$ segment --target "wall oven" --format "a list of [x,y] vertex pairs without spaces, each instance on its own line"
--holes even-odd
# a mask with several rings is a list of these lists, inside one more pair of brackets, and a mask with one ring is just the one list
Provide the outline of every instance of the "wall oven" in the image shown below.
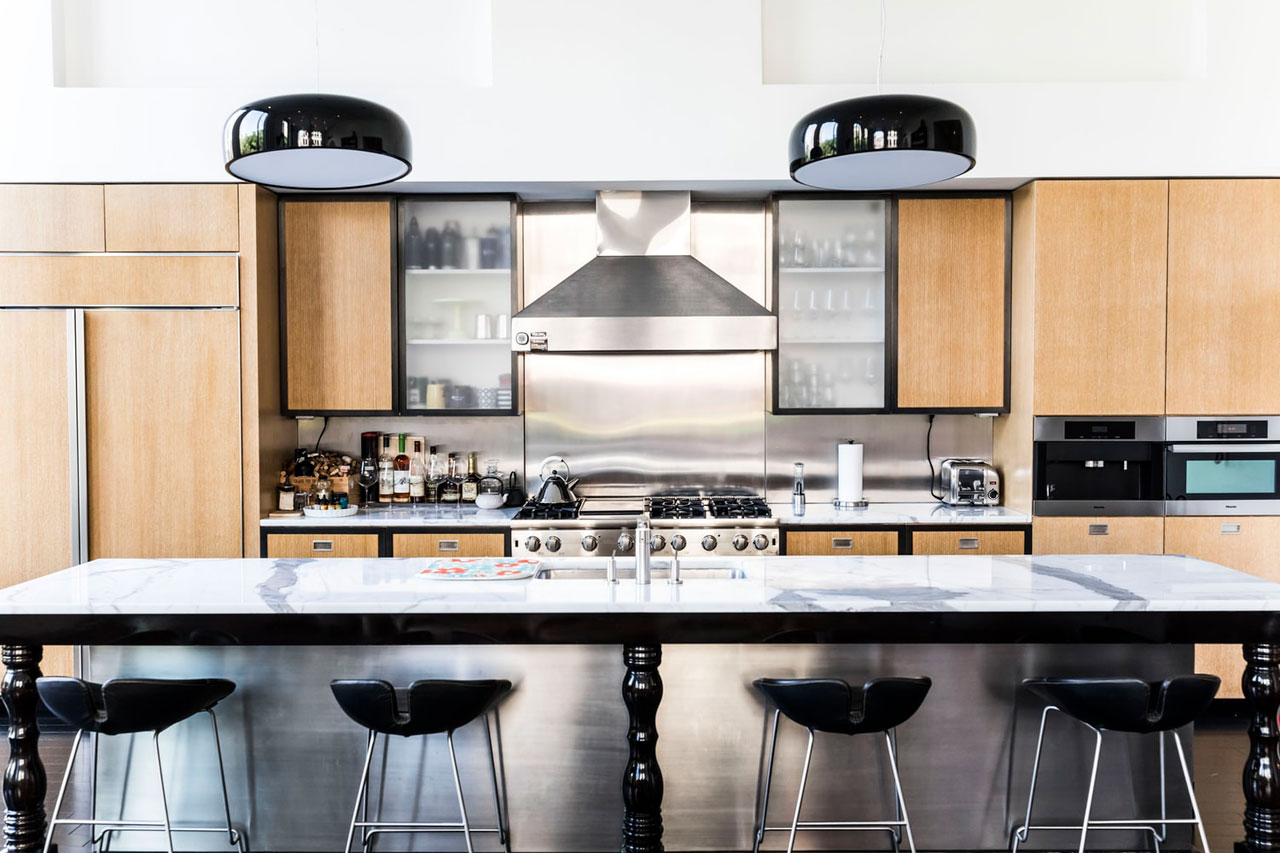
[[1165,515],[1280,515],[1280,417],[1168,417],[1166,426],[1165,479]]
[[1042,516],[1158,516],[1163,513],[1165,492],[1163,486],[1164,419],[1159,417],[1036,417],[1034,423],[1034,514]]

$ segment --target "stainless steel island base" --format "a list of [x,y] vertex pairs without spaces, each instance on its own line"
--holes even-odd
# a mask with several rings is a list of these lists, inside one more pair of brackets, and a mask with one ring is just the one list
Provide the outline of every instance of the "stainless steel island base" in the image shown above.
[[[420,677],[504,677],[517,683],[501,712],[514,851],[618,851],[624,790],[619,781],[628,762],[628,710],[618,699],[625,672],[621,645],[471,646],[92,647],[87,653],[87,675],[95,680],[128,675],[229,677],[240,687],[219,709],[233,810],[258,851],[331,851],[342,843],[367,738],[338,708],[327,686],[332,677],[378,677],[402,686]],[[1189,645],[664,645],[661,649],[661,702],[657,712],[662,844],[671,851],[750,850],[765,711],[749,682],[759,676],[835,676],[852,680],[892,673],[929,675],[935,684],[923,708],[899,731],[901,773],[919,849],[1007,850],[1010,829],[1022,817],[1040,706],[1016,688],[1027,675],[1135,674],[1152,678],[1193,670]],[[819,735],[805,803],[806,819],[864,819],[893,812],[882,749],[875,739]],[[458,806],[443,740],[388,738],[389,754],[375,754],[373,799],[388,820],[455,820]],[[1050,732],[1036,813],[1068,824],[1078,819],[1091,755],[1092,734],[1064,719]],[[1158,760],[1153,740],[1133,738],[1104,757],[1097,802],[1115,816],[1159,813]],[[217,768],[204,765],[206,726],[177,727],[161,741],[176,756],[170,807],[185,820],[209,819]],[[122,802],[135,813],[151,803],[155,785],[139,752],[127,791],[122,783],[129,752],[127,738],[103,738],[98,809],[112,815]],[[465,727],[455,736],[472,823],[490,823],[492,805],[483,730]],[[806,733],[784,722],[780,735],[770,812],[789,815],[798,782]],[[880,834],[811,832],[801,838],[801,849],[884,849]],[[463,850],[461,837],[438,835],[379,839],[378,849]],[[1137,833],[1111,832],[1091,836],[1090,849],[1146,849]],[[1033,834],[1028,850],[1072,846],[1070,834]],[[118,840],[119,849],[154,849],[155,839],[138,833]],[[1188,828],[1171,826],[1166,850],[1189,848]],[[497,850],[495,838],[476,836],[477,851]],[[765,848],[782,848],[786,834],[773,834]],[[1171,814],[1184,806],[1176,792],[1169,799]],[[216,850],[211,839],[193,838],[189,843]],[[83,806],[87,785],[74,790]]]

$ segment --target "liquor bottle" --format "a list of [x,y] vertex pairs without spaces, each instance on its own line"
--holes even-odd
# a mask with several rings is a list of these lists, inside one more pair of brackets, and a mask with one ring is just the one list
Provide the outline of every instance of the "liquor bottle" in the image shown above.
[[425,499],[425,483],[426,475],[422,444],[420,440],[414,439],[409,465],[409,498],[412,503],[422,503]]
[[467,473],[461,484],[461,490],[460,501],[467,503],[475,503],[480,479],[476,469],[476,452],[469,452],[467,460]]
[[463,238],[460,227],[454,220],[450,220],[445,223],[440,240],[441,267],[445,269],[458,269],[461,265],[463,250],[462,244]]
[[393,488],[393,502],[398,503],[410,503],[410,459],[406,451],[406,434],[398,434],[398,454],[394,459]]
[[378,460],[378,499],[381,504],[392,504],[394,493],[394,461],[388,450],[384,448]]
[[439,487],[439,502],[456,504],[460,502],[461,486],[457,473],[457,460],[455,454],[451,453],[448,456],[448,470]]
[[428,269],[441,269],[441,231],[432,225],[425,230],[423,238],[423,266]]
[[430,457],[425,488],[425,501],[431,503],[437,503],[440,498],[439,492],[442,478],[439,461],[437,446],[430,446]]

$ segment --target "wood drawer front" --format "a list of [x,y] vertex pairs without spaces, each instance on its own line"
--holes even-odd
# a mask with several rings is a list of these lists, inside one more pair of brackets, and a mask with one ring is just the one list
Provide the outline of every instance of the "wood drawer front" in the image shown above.
[[[1183,554],[1212,562],[1271,581],[1280,581],[1280,517],[1166,517],[1165,554]],[[1240,645],[1196,645],[1196,671],[1218,675],[1223,681],[1217,697],[1224,698],[1242,698],[1240,683],[1244,665]]]
[[2,185],[0,189],[0,251],[21,252],[100,252],[105,250],[104,229],[104,191],[102,185]]
[[236,252],[239,248],[237,185],[228,183],[201,185],[107,185],[104,194],[106,251],[169,252],[207,251],[212,252]]
[[898,530],[820,531],[806,531],[788,530],[785,535],[785,553],[790,556],[847,555],[869,556],[874,555],[895,555],[899,553]]
[[328,558],[351,557],[379,557],[379,537],[377,533],[363,534],[348,533],[336,534],[319,532],[312,534],[267,534],[267,558]]
[[505,555],[506,536],[499,533],[470,533],[446,532],[423,534],[393,534],[392,554],[396,557],[500,557]]
[[912,531],[913,553],[917,555],[980,555],[1025,554],[1025,533],[1020,530],[970,530],[966,531],[946,530]]
[[236,306],[238,302],[237,258],[233,256],[129,255],[51,255],[47,256],[0,256],[0,306],[142,306],[209,307]]
[[1164,552],[1164,517],[1043,517],[1035,519],[1033,527],[1033,554],[1160,554]]

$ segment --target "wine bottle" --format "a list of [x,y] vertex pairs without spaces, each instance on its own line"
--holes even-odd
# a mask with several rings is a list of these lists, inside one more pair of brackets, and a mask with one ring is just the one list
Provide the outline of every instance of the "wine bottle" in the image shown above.
[[389,504],[393,502],[394,490],[394,463],[389,451],[384,448],[378,460],[378,472],[379,476],[378,493],[378,501],[383,504]]
[[479,478],[476,468],[476,452],[469,452],[467,460],[467,473],[461,484],[460,500],[465,503],[474,503],[478,492]]
[[406,434],[398,434],[398,454],[394,459],[393,486],[393,502],[398,503],[410,503],[410,459],[406,451]]
[[422,503],[425,499],[425,464],[423,459],[422,444],[420,440],[414,439],[409,465],[409,498],[411,503]]
[[439,462],[437,446],[430,446],[430,456],[425,489],[425,501],[431,503],[436,503],[440,500],[439,490],[442,477]]

